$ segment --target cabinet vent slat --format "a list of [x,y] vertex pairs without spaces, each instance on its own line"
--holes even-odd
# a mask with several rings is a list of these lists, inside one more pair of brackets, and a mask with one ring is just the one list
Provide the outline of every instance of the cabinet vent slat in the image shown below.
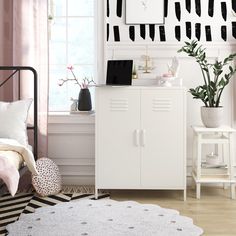
[[167,112],[171,111],[172,105],[172,101],[169,99],[153,99],[152,104],[152,110],[155,112]]
[[113,111],[128,111],[128,100],[126,99],[111,99],[110,102],[110,110]]

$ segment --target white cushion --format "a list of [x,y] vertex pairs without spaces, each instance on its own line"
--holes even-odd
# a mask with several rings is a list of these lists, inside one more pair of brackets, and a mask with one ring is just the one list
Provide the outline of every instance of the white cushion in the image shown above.
[[27,127],[27,120],[29,108],[33,100],[34,99],[28,99],[24,100],[21,100],[10,103],[4,102],[0,102],[0,138],[9,138],[17,140],[21,145],[27,146],[28,144]]

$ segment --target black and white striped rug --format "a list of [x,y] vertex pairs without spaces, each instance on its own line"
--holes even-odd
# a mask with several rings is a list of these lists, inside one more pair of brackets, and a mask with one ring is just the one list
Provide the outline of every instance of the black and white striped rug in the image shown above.
[[[57,204],[63,202],[77,201],[81,199],[95,199],[93,194],[71,193],[67,194],[63,193],[59,193],[59,194],[46,197],[40,197],[32,193],[20,193],[12,197],[8,194],[0,197],[0,236],[3,236],[7,234],[6,227],[7,225],[16,221],[22,213],[26,214],[34,212],[37,208],[56,205]],[[104,193],[99,195],[98,199],[108,198],[110,194],[104,194]]]

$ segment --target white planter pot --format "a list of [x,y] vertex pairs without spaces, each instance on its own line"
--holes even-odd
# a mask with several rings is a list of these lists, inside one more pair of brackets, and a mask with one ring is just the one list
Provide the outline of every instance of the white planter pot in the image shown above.
[[216,128],[222,125],[223,117],[223,107],[201,107],[201,117],[202,121],[205,126],[205,127],[210,128]]

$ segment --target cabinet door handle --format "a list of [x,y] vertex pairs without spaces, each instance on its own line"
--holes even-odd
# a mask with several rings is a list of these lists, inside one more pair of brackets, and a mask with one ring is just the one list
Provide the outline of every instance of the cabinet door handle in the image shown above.
[[139,146],[139,136],[140,130],[136,129],[135,132],[135,138],[134,136],[135,141],[135,145],[138,146]]
[[144,129],[142,129],[141,134],[141,145],[144,147],[146,144],[146,130]]

